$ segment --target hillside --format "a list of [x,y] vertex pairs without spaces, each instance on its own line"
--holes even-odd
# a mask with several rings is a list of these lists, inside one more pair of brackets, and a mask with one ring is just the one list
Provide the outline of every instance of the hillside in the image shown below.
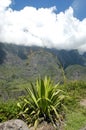
[[77,50],[69,50],[71,51],[65,50],[58,50],[53,48],[51,49],[47,48],[43,48],[34,46],[29,47],[27,46],[22,46],[11,44],[6,44],[0,43],[0,64],[2,64],[5,60],[9,60],[7,61],[11,60],[11,64],[12,63],[14,59],[12,59],[13,57],[11,56],[16,56],[17,59],[18,57],[18,60],[16,59],[15,58],[16,62],[20,63],[18,61],[20,58],[20,60],[24,60],[28,58],[28,55],[32,52],[36,52],[42,50],[52,53],[53,55],[58,57],[60,61],[64,68],[65,68],[70,65],[76,64],[83,65],[81,66],[86,65],[86,52],[83,52],[85,53],[81,55]]
[[[1,62],[0,69],[1,69],[0,73],[0,77],[2,78],[5,77],[5,79],[6,79],[15,75],[15,78],[17,75],[17,79],[19,76],[19,78],[21,77],[25,79],[25,78],[27,79],[31,79],[35,77],[48,75],[51,76],[61,75],[61,69],[59,68],[60,66],[59,67],[59,62],[56,56],[42,48],[32,47],[18,46],[14,45],[10,45],[4,44],[1,49],[3,52],[3,54],[2,53],[0,54],[1,56],[0,60]],[[5,54],[4,56],[2,55],[4,54]],[[59,80],[59,77],[58,78]]]
[[12,44],[4,44],[0,43],[0,94],[1,98],[5,99],[17,97],[23,94],[25,94],[24,88],[29,86],[29,82],[31,81],[35,81],[39,76],[43,77],[46,75],[51,77],[55,82],[62,81],[63,81],[63,75],[61,66],[63,66],[66,77],[71,80],[86,80],[86,53],[85,53],[82,55],[79,54],[77,50],[65,51],[67,50],[60,50],[44,48],[32,46],[33,47],[21,46],[20,46]]
[[72,65],[68,66],[65,70],[66,77],[71,80],[82,80],[86,81],[86,67],[85,66],[77,65]]
[[[43,77],[46,75],[53,77],[53,78],[55,81],[62,80],[62,72],[59,66],[57,58],[55,58],[53,54],[43,49],[39,48],[32,48],[20,46],[12,45],[2,44],[1,49],[0,47],[1,51],[0,52],[2,52],[4,53],[0,53],[0,62],[1,60],[0,67],[0,95],[1,99],[5,99],[6,100],[10,98],[16,98],[21,95],[25,94],[25,90],[24,92],[25,87],[31,86],[29,84],[30,81],[35,81],[39,76]],[[3,55],[4,54],[6,55]]]
[[[84,70],[85,67],[86,69],[86,53],[85,53],[82,55],[81,56],[77,50],[72,50],[68,51],[64,50],[60,50],[44,48],[32,46],[33,47],[24,46],[20,46],[12,44],[4,44],[0,43],[0,78],[3,79],[3,78],[5,79],[9,78],[8,79],[13,76],[14,77],[21,78],[19,77],[26,79],[30,79],[30,80],[35,78],[36,77],[41,76],[48,75],[58,80],[62,77],[61,69],[61,65],[64,69],[65,72],[66,70],[66,75],[71,76],[71,75],[73,72],[77,73],[77,69],[78,69],[80,77],[78,78],[77,76],[77,79],[75,74],[74,73],[73,77],[78,80],[79,79],[84,79],[84,77],[83,75],[82,77],[82,72],[85,76],[86,72],[86,71],[83,71],[81,72],[81,69]],[[81,67],[77,66],[80,65]],[[69,66],[73,65],[72,66],[72,67]]]

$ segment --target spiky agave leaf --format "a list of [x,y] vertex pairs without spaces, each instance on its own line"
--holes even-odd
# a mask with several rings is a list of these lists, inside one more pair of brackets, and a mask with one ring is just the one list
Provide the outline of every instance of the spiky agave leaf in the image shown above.
[[[42,79],[38,79],[36,82],[36,84],[32,84],[31,82],[31,90],[29,87],[27,90],[28,94],[28,98],[25,98],[24,100],[26,108],[27,109],[23,109],[27,112],[29,112],[26,114],[29,114],[30,118],[27,118],[32,120],[30,121],[36,123],[36,122],[38,119],[43,117],[43,118],[47,120],[47,119],[51,121],[54,125],[55,121],[59,121],[60,119],[59,112],[60,114],[61,109],[58,108],[63,107],[64,103],[63,105],[64,98],[65,100],[65,95],[64,91],[63,91],[59,89],[58,88],[59,84],[54,85],[50,78],[46,77],[45,76],[44,80]],[[28,110],[27,108],[28,106]]]

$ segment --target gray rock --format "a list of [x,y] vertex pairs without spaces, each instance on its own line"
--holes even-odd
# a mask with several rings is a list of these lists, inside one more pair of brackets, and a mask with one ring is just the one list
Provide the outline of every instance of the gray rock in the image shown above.
[[[40,124],[39,124],[36,130],[56,130],[52,125],[51,123],[48,123],[44,121]],[[35,130],[35,128],[33,127],[31,127],[30,130]]]
[[[50,123],[47,123],[46,121],[42,121],[44,122],[41,122],[38,126],[36,130],[58,130],[56,129],[60,130],[64,130],[64,126],[63,125],[56,128]],[[31,127],[30,130],[35,130],[35,128],[33,127]]]
[[10,120],[6,122],[2,123],[0,123],[0,130],[29,130],[28,126],[21,120],[17,119],[13,120]]
[[86,127],[83,128],[79,130],[86,130]]

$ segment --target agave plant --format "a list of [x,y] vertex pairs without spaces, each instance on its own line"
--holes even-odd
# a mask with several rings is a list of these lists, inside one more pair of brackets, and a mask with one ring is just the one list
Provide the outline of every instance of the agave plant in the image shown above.
[[31,83],[31,88],[29,88],[27,89],[28,95],[28,97],[23,99],[23,104],[18,103],[19,108],[23,111],[20,113],[24,116],[29,123],[35,123],[35,124],[42,119],[43,120],[47,120],[45,121],[52,122],[54,126],[57,122],[61,123],[62,114],[61,113],[63,110],[65,106],[64,105],[64,100],[66,97],[65,93],[62,90],[58,89],[58,86],[59,84],[54,85],[53,81],[51,81],[51,79],[47,77],[45,77],[44,80],[40,79],[37,80],[35,85]]

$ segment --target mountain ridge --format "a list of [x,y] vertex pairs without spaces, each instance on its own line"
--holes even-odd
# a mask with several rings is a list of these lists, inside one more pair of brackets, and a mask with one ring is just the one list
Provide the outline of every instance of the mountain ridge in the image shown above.
[[51,48],[45,48],[34,46],[25,46],[21,45],[9,44],[0,43],[0,61],[2,60],[2,62],[0,62],[1,64],[3,62],[3,58],[6,58],[6,53],[9,52],[14,55],[16,55],[21,59],[23,60],[28,58],[28,56],[31,52],[31,51],[35,52],[40,50],[44,50],[51,53],[55,56],[57,56],[64,68],[65,68],[69,65],[77,64],[85,66],[86,62],[86,53],[85,51],[82,55],[80,54],[79,53],[77,50],[58,50],[53,48],[49,49]]
[[[17,71],[17,66],[21,72],[20,74],[19,70],[17,76],[18,74],[21,78],[22,74],[24,79],[25,78],[27,74],[27,77],[32,78],[30,77],[42,76],[46,75],[50,76],[54,75],[55,77],[60,74],[60,79],[62,75],[61,72],[61,67],[63,67],[64,71],[69,69],[66,68],[70,68],[71,65],[72,67],[72,71],[74,65],[77,65],[77,67],[82,66],[80,69],[80,72],[82,67],[82,70],[85,66],[86,68],[86,52],[81,55],[77,50],[59,50],[52,48],[45,48],[34,46],[25,46],[21,45],[9,44],[0,43],[0,67],[4,65],[6,66],[10,66],[10,68],[14,67],[15,69],[15,66]],[[75,71],[76,71],[75,67],[74,70]],[[85,74],[86,72],[82,72]],[[83,80],[82,78],[81,76],[81,80]],[[65,72],[68,73],[68,71]],[[71,74],[73,75],[72,72]],[[76,75],[75,78],[76,80]],[[77,79],[78,81],[78,78]]]
[[[32,82],[33,82],[39,77],[45,77],[45,75],[51,77],[56,83],[59,82],[64,82],[64,75],[65,73],[65,77],[68,79],[66,80],[81,80],[86,81],[86,53],[85,53],[82,55],[81,55],[76,51],[78,50],[65,51],[67,50],[58,50],[54,49],[44,48],[33,46],[32,47],[15,45],[13,44],[1,44],[0,42],[0,99],[7,100],[13,98],[17,98],[20,96],[25,94],[25,89],[26,87],[30,87],[29,83]],[[63,72],[64,69],[64,74],[63,73]],[[74,62],[73,60],[74,58]]]

